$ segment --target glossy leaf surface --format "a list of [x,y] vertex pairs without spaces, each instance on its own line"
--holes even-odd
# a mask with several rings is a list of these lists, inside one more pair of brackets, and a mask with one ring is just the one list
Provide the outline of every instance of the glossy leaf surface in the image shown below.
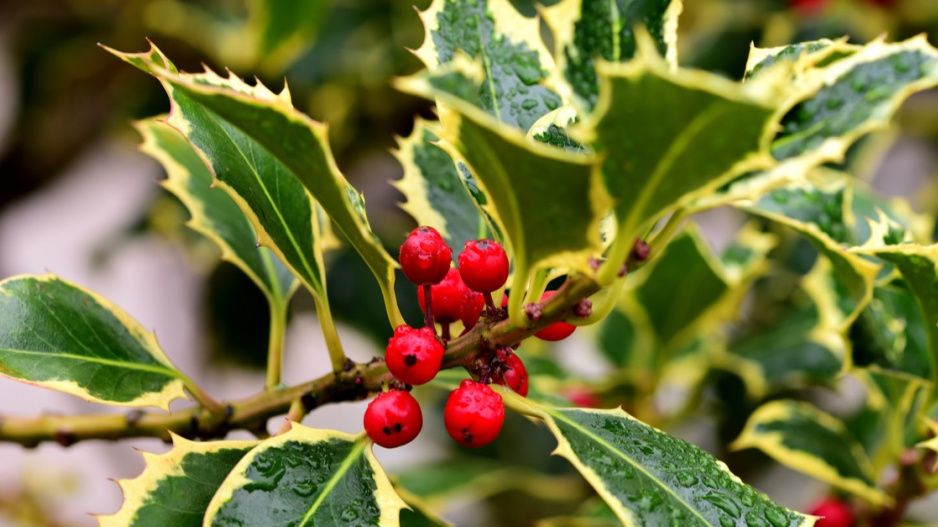
[[782,508],[744,484],[726,469],[725,465],[700,449],[638,421],[621,410],[592,410],[538,406],[505,390],[500,390],[509,407],[545,420],[558,442],[556,453],[568,459],[606,501],[624,526],[672,524],[696,526],[763,524],[783,526],[814,525],[811,518]]
[[431,72],[452,61],[458,52],[472,59],[480,59],[484,65],[484,75],[479,84],[466,92],[468,102],[492,115],[500,122],[526,132],[537,119],[560,106],[562,98],[543,84],[554,67],[553,62],[541,40],[537,20],[520,15],[507,0],[479,0],[470,2],[454,0],[436,0],[421,15],[426,31],[425,41],[416,53]]
[[13,379],[71,394],[89,401],[125,406],[153,406],[168,410],[170,401],[186,397],[183,390],[185,376],[173,366],[160,348],[154,336],[118,307],[98,295],[53,275],[37,276],[23,275],[0,281],[0,374]]
[[200,74],[179,74],[155,47],[150,52],[137,54],[112,53],[160,79],[172,102],[170,124],[183,132],[211,167],[216,178],[235,200],[257,229],[260,243],[275,252],[314,295],[325,297],[321,250],[322,228],[316,206],[321,206],[333,223],[366,262],[381,286],[389,318],[395,326],[402,321],[394,295],[393,285],[396,263],[384,249],[368,225],[362,196],[349,184],[338,170],[328,145],[325,126],[294,110],[287,89],[276,95],[262,85],[250,86],[233,75],[223,78],[210,71]]
[[313,429],[295,423],[291,430],[264,442],[249,453],[235,466],[208,507],[204,526],[265,525],[276,524],[301,526],[324,525],[397,525],[404,503],[396,493],[371,451],[369,442],[362,436],[352,436],[338,432]]
[[586,109],[591,109],[596,104],[599,94],[599,83],[596,71],[596,60],[612,62],[626,62],[634,57],[637,49],[635,33],[636,26],[642,26],[650,35],[659,54],[666,57],[670,64],[677,65],[677,20],[682,8],[681,0],[565,0],[543,10],[545,20],[551,28],[554,36],[558,67],[564,78]]
[[186,140],[184,136],[164,122],[154,119],[135,123],[143,138],[141,150],[161,163],[169,176],[161,184],[183,202],[191,216],[188,225],[211,240],[221,249],[222,258],[236,265],[255,282],[270,302],[286,306],[297,282],[295,277],[268,249],[256,247],[257,237],[251,223],[233,200],[221,189],[212,187],[212,174]]

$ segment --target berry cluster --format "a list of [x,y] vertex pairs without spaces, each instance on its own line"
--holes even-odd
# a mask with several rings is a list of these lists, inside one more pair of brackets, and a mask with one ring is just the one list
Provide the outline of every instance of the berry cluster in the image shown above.
[[[504,309],[498,310],[491,295],[506,284],[509,272],[509,260],[500,242],[485,239],[467,241],[457,260],[458,268],[451,268],[452,251],[434,228],[422,225],[412,231],[400,248],[399,261],[406,277],[418,286],[418,302],[425,315],[425,327],[416,329],[404,324],[397,328],[387,344],[385,359],[389,371],[402,385],[422,385],[432,380],[441,368],[445,344],[450,338],[450,324],[459,320],[467,331],[475,326],[484,313],[489,322],[504,317]],[[501,396],[489,387],[489,382],[507,386],[522,396],[528,393],[528,376],[522,360],[509,348],[498,350],[470,369],[479,382],[467,378],[450,395],[444,408],[444,423],[447,431],[454,440],[467,447],[482,447],[496,438],[504,422],[504,406]],[[364,416],[365,431],[376,444],[390,448],[403,445],[413,440],[421,429],[423,420],[419,405],[408,390],[392,388],[376,397],[369,405]],[[567,338],[575,327],[564,322],[558,322],[537,332],[536,337],[552,341]],[[548,291],[541,297],[542,303],[555,293]],[[441,338],[435,334],[436,322],[441,325]],[[508,303],[505,295],[502,306]]]

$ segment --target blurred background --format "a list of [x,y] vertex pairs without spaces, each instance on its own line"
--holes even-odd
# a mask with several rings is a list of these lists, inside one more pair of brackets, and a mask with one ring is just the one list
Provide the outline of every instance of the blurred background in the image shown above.
[[[429,103],[392,90],[389,79],[419,70],[421,64],[409,51],[423,42],[423,29],[414,8],[425,9],[430,1],[306,0],[0,0],[0,277],[50,271],[110,298],[156,334],[170,358],[218,398],[245,396],[262,388],[268,314],[263,297],[236,268],[218,261],[215,248],[182,225],[188,212],[155,182],[165,176],[157,163],[134,149],[139,140],[130,122],[168,111],[166,96],[156,81],[98,48],[99,43],[126,52],[146,50],[149,37],[185,72],[207,67],[259,79],[276,92],[287,78],[296,108],[329,125],[331,144],[340,168],[367,199],[370,222],[389,248],[396,248],[414,223],[395,206],[402,198],[387,182],[401,177],[401,169],[390,153],[397,137],[409,134],[415,115],[433,117]],[[751,43],[761,46],[843,35],[862,43],[883,34],[895,41],[924,32],[938,45],[938,2],[931,0],[687,0],[680,23],[680,63],[740,79]],[[111,513],[120,506],[120,489],[106,478],[133,478],[143,468],[140,456],[129,447],[165,452],[162,442],[133,440],[118,444],[87,442],[66,449],[50,444],[31,450],[0,444],[0,525],[94,525],[87,513]],[[454,506],[449,518],[457,524],[490,524],[485,511],[497,511],[504,525],[527,525],[535,515],[560,514],[577,506],[588,493],[560,459],[546,457],[553,441],[540,434],[540,442],[508,454],[565,484],[562,499],[520,477],[485,496],[469,497]],[[938,97],[928,92],[908,103],[868,175],[888,195],[909,195],[931,186],[938,161]],[[381,303],[362,301],[380,296],[374,281],[358,257],[341,251],[330,256],[329,291],[345,346],[357,360],[379,354],[390,332]],[[285,383],[300,382],[328,369],[310,298],[302,292],[296,296],[287,342]],[[0,415],[106,411],[70,397],[0,379]],[[754,483],[787,506],[800,508],[821,486],[779,468]],[[426,462],[444,459],[450,442],[424,433],[419,447],[377,453],[392,472]],[[338,404],[311,414],[305,423],[357,433],[362,410]],[[740,223],[732,212],[718,211],[704,219],[711,242],[719,245],[722,231]],[[704,447],[719,449],[719,434],[706,428],[680,431]],[[926,213],[938,208],[935,192],[919,192],[913,203]],[[530,424],[518,418],[505,433],[520,438],[532,437]],[[417,321],[412,291],[402,285],[405,317]],[[527,488],[529,506],[504,507],[521,488]],[[277,10],[292,12],[285,27],[274,27]],[[534,16],[533,1],[514,2],[521,12]],[[505,456],[507,452],[480,452],[481,457]],[[476,499],[487,499],[488,509],[472,505]],[[442,430],[431,421],[425,430]]]

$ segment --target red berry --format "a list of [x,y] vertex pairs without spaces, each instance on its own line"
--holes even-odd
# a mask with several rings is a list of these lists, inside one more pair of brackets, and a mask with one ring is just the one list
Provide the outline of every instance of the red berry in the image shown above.
[[471,290],[466,291],[461,302],[462,308],[460,318],[465,328],[473,328],[478,321],[485,306],[485,301],[482,294]]
[[402,382],[413,385],[425,384],[434,378],[441,368],[444,351],[443,346],[436,338],[433,330],[425,327],[414,329],[406,325],[402,325],[395,329],[395,335],[389,339],[385,358],[388,369],[396,378]]
[[374,443],[386,448],[394,448],[409,443],[418,435],[421,430],[423,422],[421,410],[417,402],[409,392],[393,389],[381,393],[369,403],[364,415],[364,427],[368,435]]
[[434,228],[427,226],[419,226],[411,232],[400,248],[399,259],[403,272],[408,279],[418,285],[438,283],[444,279],[451,265],[452,251]]
[[444,411],[444,423],[448,433],[455,441],[466,447],[475,448],[483,446],[495,439],[500,431],[504,420],[504,406],[501,396],[493,391],[490,387],[469,379],[462,381],[459,387],[451,393],[446,403]]
[[505,366],[504,373],[493,380],[497,384],[507,386],[517,393],[522,396],[526,396],[528,392],[528,375],[525,367],[522,361],[516,354],[510,352],[504,360]]
[[563,395],[570,399],[572,403],[579,407],[588,408],[601,408],[603,403],[600,397],[592,390],[586,387],[573,387],[566,390]]
[[[481,294],[470,290],[462,281],[458,269],[450,268],[445,278],[439,283],[431,286],[431,303],[435,320],[439,322],[452,322],[462,319],[467,327],[472,327],[478,319],[484,306],[484,300]],[[418,290],[418,303],[422,311],[426,311],[424,294],[422,290]],[[475,313],[475,320],[472,319],[472,312]],[[479,312],[475,312],[477,306]],[[467,321],[472,323],[467,325]]]
[[[576,328],[574,325],[560,321],[546,327],[535,333],[535,337],[539,338],[546,341],[557,341],[562,340],[570,336]],[[546,291],[541,298],[541,302],[545,301],[555,294],[555,291]]]
[[832,497],[828,497],[815,504],[810,511],[810,515],[822,517],[816,521],[815,527],[853,527],[855,521],[853,513],[849,506],[841,500]]
[[480,240],[470,240],[465,243],[464,248],[458,257],[458,265],[463,281],[471,290],[483,293],[489,293],[498,289],[504,285],[507,280],[509,269],[509,264],[506,253],[500,243],[486,239]]

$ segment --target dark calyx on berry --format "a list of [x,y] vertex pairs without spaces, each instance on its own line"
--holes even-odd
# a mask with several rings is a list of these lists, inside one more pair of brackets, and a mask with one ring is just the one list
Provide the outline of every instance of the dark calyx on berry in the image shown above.
[[364,426],[367,434],[376,444],[388,448],[392,448],[406,444],[412,441],[421,431],[423,422],[422,415],[419,405],[412,395],[405,391],[392,389],[381,393],[367,406],[364,417]]
[[438,283],[444,279],[451,266],[452,258],[452,251],[435,229],[428,226],[420,226],[413,230],[400,247],[399,260],[403,272],[410,281],[418,285]]
[[439,371],[441,366],[445,347],[437,340],[434,331],[427,327],[416,329],[406,325],[402,325],[395,329],[395,335],[390,338],[386,349],[385,359],[388,369],[399,381],[413,385],[420,385],[431,381]]
[[449,435],[457,442],[467,447],[474,448],[484,446],[496,438],[502,427],[504,420],[504,404],[500,395],[496,393],[488,386],[468,379],[462,381],[459,387],[450,394],[444,409],[444,424]]
[[493,382],[497,384],[507,386],[517,393],[522,396],[526,396],[528,392],[528,375],[525,367],[520,358],[510,350],[505,350],[507,351],[499,356],[505,357],[500,360],[499,372],[493,377]]

